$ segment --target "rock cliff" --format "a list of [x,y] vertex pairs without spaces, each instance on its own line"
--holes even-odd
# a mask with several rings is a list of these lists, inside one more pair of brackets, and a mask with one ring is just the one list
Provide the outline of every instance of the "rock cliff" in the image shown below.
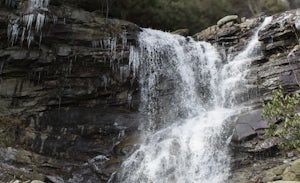
[[[130,72],[128,61],[130,45],[135,45],[136,34],[140,31],[138,26],[126,21],[103,18],[94,8],[94,1],[51,1],[46,12],[49,19],[43,27],[42,36],[37,30],[31,41],[22,38],[21,29],[13,41],[7,37],[7,27],[17,25],[15,21],[22,16],[22,9],[27,5],[15,0],[15,6],[4,6],[8,1],[0,0],[0,142],[0,180],[6,182],[16,178],[22,180],[38,180],[52,182],[106,182],[112,173],[116,171],[124,156],[134,149],[138,124],[137,108],[139,101],[137,82]],[[300,48],[299,44],[300,26],[300,17],[296,10],[274,15],[272,23],[258,33],[263,45],[261,49],[263,56],[254,59],[247,77],[248,82],[239,92],[239,102],[249,105],[249,110],[233,118],[232,127],[235,133],[231,144],[233,152],[233,168],[232,182],[246,182],[251,179],[258,181],[257,174],[285,160],[295,160],[299,154],[294,151],[289,157],[279,156],[275,139],[268,139],[263,136],[267,123],[260,116],[263,102],[270,99],[270,91],[282,85],[287,93],[299,92],[300,70]],[[198,41],[207,41],[222,49],[224,57],[233,57],[244,48],[258,25],[262,22],[264,17],[246,19],[235,16],[229,16],[222,19],[215,25],[192,36]],[[262,159],[273,156],[281,157],[276,161]],[[263,179],[269,181],[274,179]]]
[[[63,4],[53,1],[47,8],[47,16],[49,20],[45,23],[42,33],[42,38],[39,42],[39,35],[35,34],[29,46],[28,39],[21,43],[21,33],[17,34],[16,41],[12,42],[8,38],[7,33],[8,25],[23,15],[21,10],[25,5],[18,1],[15,7],[4,6],[4,1],[0,1],[0,100],[1,131],[0,166],[0,180],[7,182],[15,177],[22,180],[43,180],[50,179],[54,182],[61,179],[71,182],[96,182],[107,181],[114,169],[120,161],[116,158],[125,153],[126,149],[116,149],[117,145],[121,146],[120,139],[127,140],[127,135],[137,127],[136,121],[137,85],[128,72],[128,54],[130,45],[135,44],[135,36],[139,30],[138,26],[125,21],[113,19],[106,19],[95,12],[88,12],[78,8],[70,1]],[[111,162],[107,165],[103,164],[109,157]],[[104,172],[100,166],[109,166]],[[83,173],[79,170],[86,169]],[[114,154],[115,159],[110,158]]]
[[[263,56],[252,59],[249,72],[247,76],[247,82],[245,86],[238,91],[239,101],[249,106],[249,110],[245,111],[236,118],[233,123],[234,134],[231,145],[233,152],[233,169],[232,182],[268,182],[282,179],[282,176],[264,177],[257,177],[262,171],[273,167],[299,158],[299,152],[284,153],[277,148],[279,140],[275,138],[268,138],[264,136],[264,129],[268,128],[268,123],[261,116],[263,103],[270,99],[271,91],[282,85],[285,93],[299,93],[300,66],[299,57],[300,59],[299,46],[299,10],[294,10],[274,15],[271,23],[264,29],[259,32],[259,39],[262,43],[261,51]],[[219,21],[217,25],[208,28],[194,35],[194,39],[207,41],[212,43],[224,50],[224,56],[234,57],[238,52],[244,48],[255,29],[262,21],[265,17],[261,17],[250,19],[242,19],[234,15],[225,17]],[[272,158],[277,156],[277,161]]]

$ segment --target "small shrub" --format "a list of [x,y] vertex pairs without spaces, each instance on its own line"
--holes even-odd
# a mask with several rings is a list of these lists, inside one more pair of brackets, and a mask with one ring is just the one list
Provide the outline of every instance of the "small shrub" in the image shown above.
[[[269,129],[266,130],[266,135],[272,137],[278,137],[282,140],[278,147],[285,149],[290,149],[295,148],[300,150],[300,116],[297,112],[296,108],[300,98],[299,94],[283,95],[283,89],[281,86],[276,90],[272,91],[272,97],[270,101],[263,105],[263,110],[262,117],[269,120]],[[277,126],[276,122],[279,122],[280,120],[281,124]]]

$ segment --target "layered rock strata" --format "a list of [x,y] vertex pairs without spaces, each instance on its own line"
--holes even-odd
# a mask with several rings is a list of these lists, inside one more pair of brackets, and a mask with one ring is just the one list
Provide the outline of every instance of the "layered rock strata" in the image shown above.
[[23,16],[21,11],[23,4],[17,0],[15,7],[7,7],[0,0],[0,102],[1,130],[0,167],[0,180],[7,182],[15,178],[22,180],[36,180],[58,182],[62,180],[70,182],[98,182],[107,181],[121,160],[120,156],[124,155],[130,148],[122,144],[124,140],[130,141],[137,127],[137,83],[131,75],[128,67],[129,47],[135,44],[136,33],[140,31],[136,25],[125,21],[104,18],[96,12],[88,12],[72,6],[70,1],[58,6],[54,1],[49,4],[46,15],[48,19],[42,29],[42,39],[36,34],[30,45],[25,42],[29,40],[25,38],[23,44],[19,41],[22,37],[21,33],[17,34],[15,43],[8,39],[7,30],[11,21]]

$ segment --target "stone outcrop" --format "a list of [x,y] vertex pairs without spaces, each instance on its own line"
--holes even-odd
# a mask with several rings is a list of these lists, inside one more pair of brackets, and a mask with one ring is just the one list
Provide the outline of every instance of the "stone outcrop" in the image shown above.
[[[268,122],[261,117],[263,103],[270,99],[272,90],[277,88],[282,85],[285,93],[299,93],[300,69],[299,34],[299,10],[294,10],[275,15],[270,24],[259,32],[259,39],[262,43],[262,47],[257,51],[262,52],[262,56],[255,58],[251,61],[251,66],[247,78],[248,82],[239,92],[239,102],[249,106],[249,110],[245,111],[237,117],[234,122],[234,133],[231,144],[233,152],[233,173],[231,182],[247,182],[262,171],[273,167],[280,162],[284,161],[284,155],[279,161],[280,152],[277,146],[281,139],[274,138],[268,138],[264,135],[264,131],[268,126]],[[197,40],[209,41],[224,50],[224,55],[234,57],[238,52],[244,48],[258,25],[263,21],[264,17],[249,19],[241,19],[241,22],[233,21],[237,18],[232,16],[220,20],[219,22],[227,22],[218,25],[212,26],[193,36]],[[273,178],[266,180],[261,180],[261,182],[266,182],[280,180],[278,175],[272,175]],[[269,158],[275,156],[279,159],[274,162]],[[293,153],[292,157],[298,157],[299,153]],[[296,179],[282,179],[285,180],[298,180]]]
[[273,182],[271,181],[280,182],[299,182],[300,180],[300,161],[298,158],[298,160],[287,162],[286,163],[275,167],[265,171],[256,176],[253,180],[259,180],[262,182]]
[[[69,1],[62,5],[54,0],[49,6],[49,21],[43,26],[43,34],[41,43],[37,41],[32,42],[29,48],[25,42],[21,47],[19,40],[12,45],[7,39],[7,27],[10,19],[18,16],[20,12],[20,7],[10,8],[4,6],[4,2],[0,0],[0,122],[1,128],[0,169],[0,181],[8,182],[15,178],[21,180],[35,180],[55,182],[62,180],[73,182],[96,182],[107,181],[118,166],[123,155],[130,149],[122,140],[136,140],[134,134],[138,125],[136,112],[137,106],[137,84],[130,74],[128,64],[129,46],[134,45],[139,28],[134,24],[120,20],[103,18],[95,12],[88,12],[70,5],[73,1]],[[50,19],[52,15],[56,17],[55,22]],[[40,40],[37,36],[34,40]],[[102,167],[106,167],[104,172]]]
[[[239,92],[239,102],[244,103],[255,109],[241,114],[237,120],[236,132],[233,140],[241,142],[260,135],[262,129],[268,128],[268,123],[261,118],[261,104],[270,98],[271,91],[281,85],[284,87],[286,93],[298,92],[299,88],[299,81],[300,73],[299,69],[300,65],[298,62],[299,56],[299,46],[298,35],[299,33],[296,27],[300,18],[295,10],[280,14],[274,15],[271,23],[264,29],[259,32],[259,39],[262,43],[262,47],[259,51],[263,52],[262,56],[253,59],[251,63],[251,68],[247,77],[247,84]],[[264,17],[250,19],[240,23],[236,23],[230,26],[212,26],[194,36],[196,40],[203,40],[208,41],[220,47],[220,49],[224,49],[225,55],[233,57],[246,46],[247,42],[257,26],[261,23]]]

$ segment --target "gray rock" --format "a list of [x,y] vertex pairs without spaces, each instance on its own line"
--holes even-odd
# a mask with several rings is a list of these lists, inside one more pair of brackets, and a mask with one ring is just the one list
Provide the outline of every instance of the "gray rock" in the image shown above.
[[184,36],[189,36],[190,32],[189,29],[178,29],[180,30],[176,30],[170,33],[175,34],[176,34]]
[[45,182],[37,180],[33,180],[33,181],[30,182],[32,183],[45,183]]
[[268,128],[268,124],[267,121],[262,119],[261,114],[261,110],[253,110],[255,111],[250,111],[246,113],[239,115],[239,116],[236,122],[234,139],[232,140],[236,141],[240,141],[249,140],[254,137],[257,136],[257,131],[261,129],[265,129]]
[[53,183],[64,183],[64,181],[61,177],[51,176],[46,176],[47,180]]
[[66,45],[62,45],[58,46],[58,48],[57,55],[60,56],[66,56],[70,55],[71,51],[72,51],[71,47],[70,47]]
[[239,17],[237,16],[239,15],[230,15],[226,16],[221,19],[217,22],[217,26],[220,27],[221,27],[225,24],[229,22],[239,23],[240,21]]
[[235,132],[233,138],[234,141],[243,141],[248,140],[256,136],[256,133],[252,127],[248,124],[237,124],[235,127]]

